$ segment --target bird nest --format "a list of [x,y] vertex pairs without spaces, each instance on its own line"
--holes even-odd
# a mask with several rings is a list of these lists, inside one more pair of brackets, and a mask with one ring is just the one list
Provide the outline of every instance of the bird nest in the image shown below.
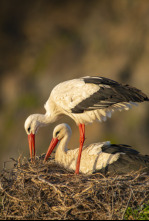
[[134,173],[123,175],[117,175],[105,176],[99,173],[90,175],[75,175],[71,172],[66,170],[55,163],[56,162],[52,159],[43,165],[43,160],[44,156],[39,156],[34,163],[32,163],[26,159],[21,157],[16,161],[14,159],[10,160],[15,163],[12,169],[8,169],[6,163],[0,175],[0,194],[1,198],[0,207],[0,219],[27,220],[44,220],[49,219],[68,220],[66,219],[75,220],[118,220],[122,220],[128,207],[137,208],[135,207],[140,206],[148,201],[149,191],[149,183],[148,176],[140,171]]

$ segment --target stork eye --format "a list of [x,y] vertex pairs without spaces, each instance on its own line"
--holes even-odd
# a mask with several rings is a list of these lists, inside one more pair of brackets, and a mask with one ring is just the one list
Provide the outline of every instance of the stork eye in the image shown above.
[[31,127],[30,127],[27,129],[30,134]]
[[58,135],[60,131],[57,131],[56,133],[56,137]]

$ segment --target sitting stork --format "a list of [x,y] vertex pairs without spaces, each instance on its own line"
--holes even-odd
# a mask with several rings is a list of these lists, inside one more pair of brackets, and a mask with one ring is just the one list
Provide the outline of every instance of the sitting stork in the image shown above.
[[[108,140],[107,142],[97,143],[92,144],[88,146],[84,146],[82,150],[82,154],[80,164],[80,168],[79,172],[86,174],[90,174],[98,172],[107,173],[123,174],[135,171],[142,169],[149,173],[149,156],[142,156],[139,152],[129,147],[131,146],[119,144],[121,145],[111,144]],[[68,143],[70,139],[72,133],[71,129],[68,124],[63,123],[55,127],[53,134],[53,138],[51,142],[44,161],[47,161],[55,147],[58,146],[55,155],[55,161],[62,166],[72,171],[75,171],[78,153],[80,149],[68,150]]]

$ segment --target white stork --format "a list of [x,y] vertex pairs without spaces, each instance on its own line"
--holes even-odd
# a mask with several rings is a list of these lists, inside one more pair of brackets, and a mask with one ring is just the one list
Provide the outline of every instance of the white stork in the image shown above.
[[[66,81],[59,84],[53,89],[48,100],[45,105],[46,112],[44,115],[40,114],[35,114],[31,115],[26,119],[25,124],[25,129],[28,135],[29,144],[30,152],[31,159],[35,157],[35,135],[40,126],[44,126],[56,121],[64,115],[67,115],[74,120],[79,127],[80,135],[80,145],[76,167],[75,173],[78,174],[79,170],[82,148],[84,143],[85,137],[85,126],[87,123],[91,123],[96,120],[102,122],[100,121],[105,121],[107,117],[111,117],[111,114],[116,110],[127,110],[132,106],[130,105],[138,102],[149,101],[149,98],[143,93],[139,90],[134,87],[128,85],[124,85],[117,82],[104,77],[92,77],[88,76],[80,78]],[[33,156],[31,155],[33,150]]]
[[[146,172],[149,172],[149,156],[144,156],[138,153],[140,152],[130,148],[130,146],[124,145],[119,145],[111,144],[108,140],[107,142],[97,143],[92,144],[88,146],[83,146],[80,164],[80,168],[79,172],[86,174],[91,174],[97,172],[105,172],[103,173],[109,172],[116,173],[120,174],[127,173],[141,169],[141,168],[146,170]],[[72,134],[71,129],[68,125],[63,123],[55,127],[53,134],[53,138],[51,142],[44,161],[47,161],[55,147],[58,146],[55,155],[55,161],[59,164],[70,170],[75,171],[76,167],[77,158],[79,150],[79,148],[72,150],[68,150],[68,143]]]

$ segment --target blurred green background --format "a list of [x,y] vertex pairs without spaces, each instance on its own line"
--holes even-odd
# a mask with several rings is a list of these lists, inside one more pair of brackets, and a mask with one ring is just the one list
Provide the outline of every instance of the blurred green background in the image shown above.
[[[28,143],[27,136],[24,129],[24,121],[31,113],[44,113],[44,104],[48,98],[51,91],[54,86],[63,81],[88,75],[95,76],[104,76],[120,82],[132,85],[140,89],[149,96],[149,0],[143,0],[50,0],[1,0],[0,3],[0,169],[3,165],[3,162],[9,160],[10,157],[17,158],[21,155],[29,157]],[[137,107],[133,107],[130,111],[116,112],[113,114],[112,118],[103,123],[94,123],[86,127],[86,144],[102,141],[109,140],[116,143],[122,143],[131,145],[144,154],[149,154],[149,103],[142,103]],[[40,129],[36,137],[36,145],[37,155],[46,152],[52,137],[52,131],[57,124],[63,122],[69,123],[73,131],[73,135],[69,147],[74,148],[78,147],[79,141],[79,132],[77,127],[73,121],[66,116],[62,120]]]

